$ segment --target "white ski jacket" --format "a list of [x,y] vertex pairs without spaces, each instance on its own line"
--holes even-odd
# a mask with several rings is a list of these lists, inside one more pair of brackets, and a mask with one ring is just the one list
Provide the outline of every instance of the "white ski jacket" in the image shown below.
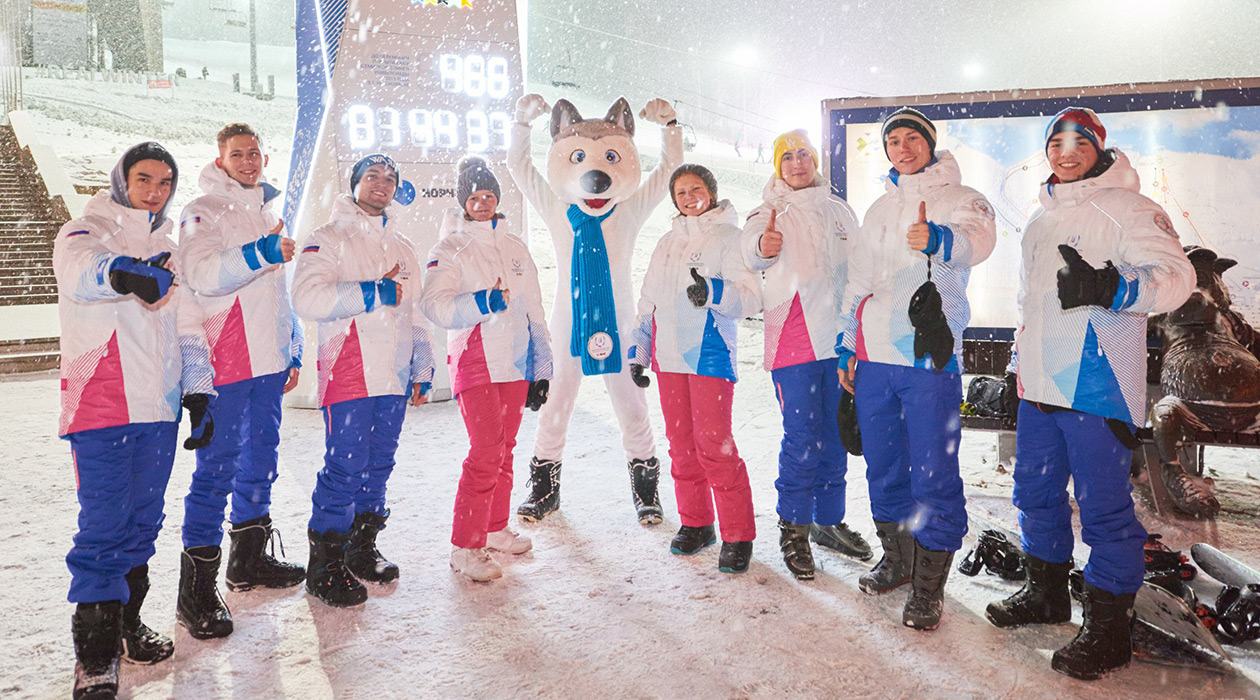
[[[482,384],[551,379],[552,359],[536,266],[524,241],[510,232],[506,218],[485,222],[467,220],[462,209],[454,208],[445,211],[437,244],[428,253],[420,308],[435,325],[455,331],[448,340],[448,358],[453,395]],[[489,309],[489,292],[499,280],[502,289],[510,291],[507,310],[497,314]]]
[[942,298],[942,308],[954,338],[954,358],[943,370],[960,374],[963,332],[970,320],[970,308],[966,293],[971,268],[987,259],[996,245],[994,209],[980,192],[961,184],[961,174],[956,159],[947,151],[936,152],[935,162],[917,174],[901,175],[892,170],[885,184],[886,192],[870,206],[851,252],[841,335],[837,339],[837,349],[843,363],[854,353],[859,360],[932,369],[932,357],[914,358],[914,328],[908,316],[909,302],[916,291],[928,278],[928,255],[910,248],[906,240],[907,229],[918,220],[920,203],[926,203],[926,221],[935,224],[931,276]]
[[184,279],[204,311],[206,335],[209,341],[217,386],[272,374],[302,365],[303,333],[291,306],[284,265],[269,264],[258,255],[255,243],[282,222],[271,210],[271,204],[280,192],[264,182],[253,188],[243,187],[212,162],[201,173],[199,183],[204,193],[184,207],[180,225],[180,250]]
[[[761,307],[759,275],[746,267],[740,248],[741,230],[738,226],[737,213],[729,201],[723,200],[717,207],[699,216],[675,216],[671,230],[658,241],[644,278],[638,304],[638,325],[632,362],[651,367],[656,371],[695,374],[736,381],[736,325],[738,320],[757,313]],[[690,273],[693,269],[708,281],[708,300],[705,307],[697,308],[690,301],[685,290],[696,282]]]
[[[763,203],[754,210],[745,222],[742,246],[745,262],[753,271],[764,271],[763,299],[765,335],[764,367],[769,370],[835,357],[835,341],[840,329],[841,300],[847,272],[850,240],[858,231],[857,217],[846,201],[831,194],[829,184],[818,175],[812,187],[794,191],[779,177],[773,175],[763,190]],[[762,258],[758,251],[758,242],[769,220],[771,210],[776,211],[776,227],[784,236],[782,251],[775,258]]]
[[[1027,400],[1072,409],[1141,426],[1145,424],[1146,332],[1147,314],[1172,311],[1183,304],[1195,287],[1195,272],[1164,209],[1140,193],[1139,176],[1124,154],[1115,150],[1116,162],[1099,176],[1070,183],[1043,185],[1039,197],[1042,207],[1034,213],[1023,236],[1019,302],[1021,322],[1015,338],[1020,397]],[[1121,284],[1111,308],[1085,306],[1063,311],[1058,295],[1056,274],[1066,264],[1057,247],[1061,243],[1075,248],[1089,265],[1100,269],[1110,259],[1120,271]]]
[[[319,406],[324,407],[338,402],[376,396],[408,395],[411,383],[431,383],[434,369],[431,336],[420,310],[421,284],[420,270],[411,242],[393,229],[388,208],[383,217],[368,216],[349,195],[340,195],[335,202],[330,222],[314,231],[301,245],[293,288],[294,307],[301,318],[318,323]],[[398,306],[382,305],[376,297],[376,285],[397,264],[400,270],[394,280],[402,287]]]
[[[201,311],[185,285],[179,285],[178,248],[169,235],[174,227],[169,219],[153,231],[150,212],[122,206],[112,200],[109,189],[98,193],[86,204],[82,218],[69,220],[60,230],[54,246],[53,264],[59,292],[61,405],[59,435],[136,423],[179,421],[182,395],[199,393],[215,396],[213,371],[202,325]],[[168,266],[176,272],[175,285],[165,298],[150,306],[132,294],[119,295],[109,283],[109,267],[118,256],[147,259],[163,252],[173,253]]]

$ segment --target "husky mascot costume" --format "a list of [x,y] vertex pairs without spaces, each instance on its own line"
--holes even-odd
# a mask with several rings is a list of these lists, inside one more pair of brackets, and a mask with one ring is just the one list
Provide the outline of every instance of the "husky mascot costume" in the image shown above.
[[[659,471],[644,392],[648,377],[632,374],[628,356],[634,346],[631,337],[636,318],[630,278],[631,260],[636,237],[652,210],[666,197],[671,173],[683,162],[682,134],[673,108],[665,100],[652,99],[638,115],[663,126],[662,160],[640,187],[641,166],[634,142],[634,117],[627,101],[619,97],[603,119],[584,120],[573,105],[563,98],[551,109],[540,95],[530,94],[518,100],[508,159],[509,172],[532,207],[541,215],[552,235],[559,272],[551,322],[552,336],[557,345],[550,399],[542,408],[531,467],[532,493],[517,513],[526,522],[542,519],[559,508],[559,475],[568,426],[583,376],[603,375],[621,430],[631,476],[634,504],[641,524],[661,523],[662,512],[657,493]],[[531,121],[550,111],[552,144],[548,154],[548,179],[538,171],[531,160]]]

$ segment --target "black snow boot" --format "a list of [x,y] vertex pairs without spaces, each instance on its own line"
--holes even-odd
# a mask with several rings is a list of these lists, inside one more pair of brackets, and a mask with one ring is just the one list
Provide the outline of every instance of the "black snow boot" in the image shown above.
[[1128,666],[1132,658],[1131,628],[1133,619],[1134,594],[1117,595],[1095,587],[1086,581],[1083,592],[1083,624],[1071,643],[1053,653],[1051,666],[1054,670],[1080,680],[1097,680],[1110,671]]
[[529,522],[540,521],[559,509],[559,479],[562,461],[541,460],[533,456],[530,465],[530,477],[531,493],[528,499],[518,507],[517,514],[522,521]]
[[858,578],[859,589],[868,594],[875,595],[884,594],[910,582],[913,570],[914,538],[907,527],[899,523],[875,521],[876,532],[883,549],[883,555],[879,562],[868,572]]
[[72,617],[72,632],[76,658],[72,696],[74,700],[111,700],[116,697],[118,686],[118,674],[122,612],[122,604],[119,600],[94,603],[79,603]]
[[821,526],[816,523],[812,523],[810,529],[810,539],[821,546],[861,561],[869,561],[873,556],[873,552],[870,546],[861,535],[842,522],[834,526]]
[[233,623],[231,614],[218,591],[216,581],[221,559],[221,548],[216,546],[199,546],[184,549],[181,558],[181,566],[176,621],[184,625],[192,637],[202,640],[225,637],[233,632]]
[[[230,591],[246,591],[258,586],[266,588],[289,588],[302,582],[306,576],[303,566],[274,559],[275,538],[280,534],[274,529],[269,514],[258,518],[233,525],[229,532],[231,544],[224,582]],[[268,542],[273,545],[270,554],[266,550]],[[281,552],[283,557],[283,546],[281,541]]]
[[388,511],[384,514],[368,512],[356,514],[344,558],[347,569],[360,580],[380,584],[389,583],[399,578],[399,567],[382,556],[376,546],[377,533],[384,528],[388,515]]
[[654,456],[645,460],[639,459],[631,460],[628,465],[632,482],[632,496],[638,519],[641,524],[649,525],[659,524],[663,519],[663,512],[658,495],[659,462]]
[[670,551],[675,554],[684,555],[691,555],[697,553],[702,549],[717,542],[714,527],[712,524],[701,527],[682,526],[671,542]]
[[1027,555],[1025,557],[1027,577],[1022,588],[1014,594],[1002,600],[989,603],[984,616],[994,625],[1000,628],[1016,627],[1029,624],[1058,624],[1071,620],[1071,598],[1069,592],[1069,574],[1073,566],[1071,561],[1059,564],[1049,562]]
[[127,603],[123,606],[122,617],[121,647],[122,659],[130,663],[141,665],[152,665],[173,656],[174,644],[170,638],[153,630],[143,623],[140,618],[140,611],[150,587],[147,564],[132,568],[125,577],[130,590],[130,597]]
[[815,567],[809,540],[810,524],[796,524],[787,522],[781,518],[778,524],[780,531],[780,547],[786,566],[796,579],[804,581],[813,580],[815,575]]
[[367,598],[367,590],[351,573],[345,566],[345,556],[350,534],[331,531],[321,534],[308,528],[308,537],[310,552],[306,578],[306,591],[327,604],[336,607],[348,607],[363,604]]
[[912,593],[903,610],[903,625],[920,630],[934,630],[939,624],[943,609],[944,589],[955,552],[928,549],[915,540],[912,579]]
[[724,542],[720,550],[718,568],[722,573],[733,573],[737,574],[746,572],[749,568],[753,546],[753,541]]

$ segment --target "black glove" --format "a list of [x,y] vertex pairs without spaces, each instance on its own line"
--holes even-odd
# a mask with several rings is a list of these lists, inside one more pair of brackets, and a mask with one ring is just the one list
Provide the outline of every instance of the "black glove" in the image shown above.
[[547,402],[549,391],[549,380],[545,379],[539,379],[529,383],[528,391],[525,403],[525,407],[533,411],[538,411]]
[[211,441],[214,431],[214,421],[209,409],[209,396],[205,394],[190,394],[183,397],[181,405],[189,411],[190,427],[191,425],[190,435],[184,442],[184,450],[196,450],[206,447]]
[[1077,250],[1065,244],[1059,244],[1058,249],[1062,257],[1067,264],[1058,270],[1057,277],[1058,294],[1063,311],[1083,306],[1094,305],[1110,309],[1119,285],[1119,272],[1110,260],[1106,261],[1105,267],[1100,269],[1094,268],[1082,258]]
[[645,373],[646,368],[644,366],[636,364],[631,364],[630,369],[633,383],[640,388],[645,389],[650,386],[651,382],[650,378]]
[[838,420],[840,439],[847,452],[855,456],[862,456],[862,444],[860,430],[858,426],[854,396],[846,390],[842,394],[839,405]]
[[160,300],[167,293],[173,282],[173,273],[164,266],[172,255],[168,251],[147,259],[133,258],[123,256],[113,259],[109,269],[109,279],[111,287],[121,295],[133,294],[146,303],[153,304]]
[[916,291],[909,303],[908,316],[915,329],[914,353],[917,360],[930,354],[934,367],[938,370],[942,370],[947,366],[954,352],[954,337],[942,309],[942,300],[935,284],[929,280]]
[[702,308],[707,304],[708,298],[708,284],[704,277],[699,274],[695,268],[690,268],[690,273],[694,281],[694,283],[686,288],[686,293],[693,306],[698,308]]

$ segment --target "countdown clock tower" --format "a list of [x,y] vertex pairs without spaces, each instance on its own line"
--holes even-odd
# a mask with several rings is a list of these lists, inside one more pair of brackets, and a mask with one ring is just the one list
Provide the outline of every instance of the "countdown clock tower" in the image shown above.
[[[298,109],[284,217],[299,240],[328,221],[336,195],[347,193],[350,169],[362,156],[381,151],[399,163],[402,181],[398,198],[392,207],[399,230],[412,240],[421,259],[436,241],[443,210],[455,206],[456,163],[467,152],[483,156],[499,178],[502,192],[500,206],[518,233],[525,233],[522,197],[507,174],[505,159],[515,102],[523,93],[521,34],[515,0],[297,0]],[[314,405],[315,336],[311,327],[308,333],[307,371],[292,404]],[[443,347],[438,346],[436,388],[440,397],[447,386]],[[440,345],[445,335],[435,328]]]

